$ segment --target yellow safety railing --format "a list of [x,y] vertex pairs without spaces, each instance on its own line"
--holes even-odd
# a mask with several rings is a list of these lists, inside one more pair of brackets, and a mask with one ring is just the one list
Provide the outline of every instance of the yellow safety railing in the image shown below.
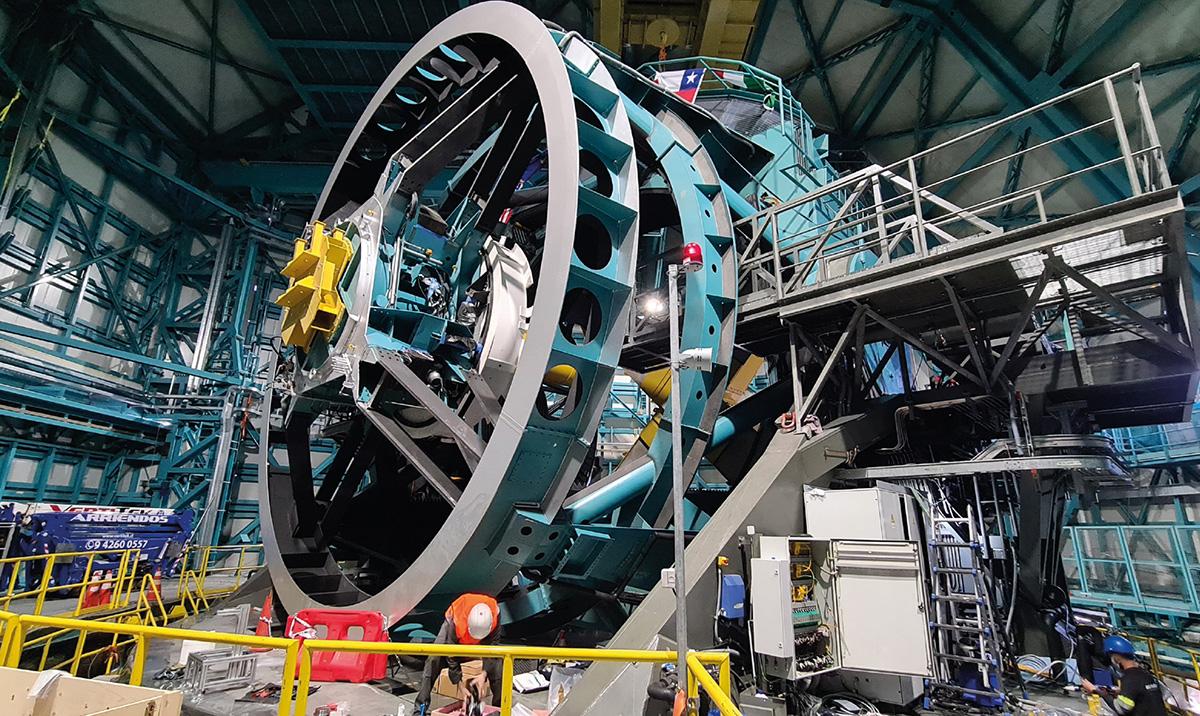
[[[718,681],[714,681],[700,657],[700,653],[690,651],[687,656],[687,662],[689,670],[689,684],[696,683],[706,692],[722,716],[741,716],[741,712],[731,698],[731,691],[729,655],[725,654],[724,660],[718,662],[719,672]],[[691,690],[689,686],[689,696],[696,696]]]
[[[139,552],[135,549],[66,552],[0,559],[3,592],[0,596],[0,609],[14,610],[14,600],[33,599],[32,614],[43,615],[47,600],[66,599],[77,591],[72,609],[63,613],[75,616],[88,612],[87,597],[92,589],[109,591],[109,599],[104,608],[119,608],[128,603],[134,584]],[[55,571],[65,567],[74,569],[74,561],[85,561],[81,581],[59,583],[55,581]],[[116,563],[111,576],[105,575],[98,579],[91,578],[98,561],[104,563]],[[25,584],[18,588],[23,573]]]
[[141,623],[147,623],[154,626],[165,626],[170,619],[170,614],[167,609],[162,591],[157,580],[151,574],[143,575],[134,611],[139,614]]
[[[59,633],[76,631],[81,632],[74,656],[61,663],[76,673],[82,660],[107,651],[110,665],[119,655],[120,647],[131,645],[135,648],[128,682],[133,685],[141,685],[145,675],[145,661],[149,643],[154,639],[173,640],[201,640],[209,643],[284,650],[285,658],[281,682],[282,690],[278,714],[288,716],[291,712],[292,693],[300,644],[298,640],[151,626],[138,624],[29,615],[18,615],[0,612],[0,621],[4,622],[4,642],[0,649],[4,666],[17,668],[26,647],[26,636],[31,628],[47,628]],[[83,647],[87,634],[112,634],[112,642],[100,648],[84,652]]]
[[[1180,684],[1185,702],[1190,701],[1190,692],[1200,686],[1200,651],[1191,648],[1178,643],[1131,634],[1122,634],[1132,641],[1145,643],[1149,669],[1160,682],[1172,681]],[[1168,652],[1180,652],[1187,658],[1190,664],[1185,663],[1178,657],[1164,659],[1175,664],[1174,668],[1164,668],[1163,664],[1164,658],[1161,652],[1164,643],[1168,648]],[[1186,676],[1189,664],[1191,672],[1191,681]]]
[[[211,607],[208,597],[200,590],[196,574],[187,570],[181,577],[177,603],[169,610],[156,578],[149,574],[143,574],[136,603],[126,598],[124,608],[116,607],[114,611],[90,618],[85,623],[109,622],[157,627],[164,626],[173,620],[195,615]],[[73,675],[78,675],[81,665],[88,659],[95,659],[103,655],[106,659],[102,673],[110,674],[118,660],[121,648],[136,643],[133,638],[121,640],[115,632],[110,643],[87,651],[84,650],[90,631],[73,626],[46,631],[24,641],[22,651],[40,646],[41,650],[37,668],[66,670]],[[73,656],[57,663],[49,663],[51,649],[55,644],[70,640],[72,632],[76,641]]]
[[[8,568],[0,582],[0,608],[29,614],[0,613],[6,633],[20,616],[46,616],[46,610],[63,606],[57,596],[74,596],[69,609],[57,612],[56,617],[86,617],[91,625],[105,622],[160,627],[175,619],[194,615],[209,608],[213,599],[234,592],[262,565],[261,544],[223,547],[189,547],[175,564],[172,577],[139,572],[139,549],[69,552],[0,559],[0,569]],[[37,668],[66,669],[76,675],[85,661],[105,658],[103,673],[111,673],[123,648],[138,643],[133,637],[124,639],[115,631],[109,644],[86,650],[89,635],[96,630],[73,624],[55,629],[40,629],[36,636],[21,639],[20,652],[40,651]],[[84,561],[81,581],[59,583],[54,580],[65,565],[76,571],[78,561]],[[50,662],[53,647],[76,639],[72,656],[57,663]],[[92,578],[99,565],[105,565],[104,576]],[[173,594],[167,588],[175,582]]]
[[[141,551],[135,549],[66,552],[18,557],[0,558],[0,609],[43,615],[49,602],[72,596],[76,597],[71,609],[55,612],[60,616],[78,616],[92,612],[125,609],[135,600],[140,598],[139,585],[145,584],[146,574],[139,575]],[[206,607],[213,598],[237,591],[263,564],[262,544],[190,547],[184,551],[169,574],[158,578],[160,598],[172,592],[167,588],[173,581],[178,587],[172,596],[188,602],[193,611],[198,604]],[[55,579],[66,565],[74,572],[80,568],[74,563],[82,561],[82,577],[77,581],[58,583]],[[109,592],[102,604],[89,604],[88,597],[98,590]],[[105,565],[103,576],[92,578],[100,565]],[[33,599],[32,608],[18,600]]]
[[[181,564],[180,573],[192,571],[198,581],[198,587],[209,597],[230,593],[241,587],[264,563],[263,544],[259,544],[189,547],[184,553]],[[209,585],[210,580],[217,583]]]
[[[141,685],[144,678],[147,649],[151,640],[199,640],[219,644],[285,651],[278,716],[306,715],[312,653],[320,652],[360,653],[502,659],[501,715],[510,716],[513,704],[512,685],[515,659],[548,659],[585,662],[672,663],[678,658],[675,651],[608,649],[582,649],[520,646],[479,646],[291,639],[191,630],[129,623],[17,614],[0,611],[0,622],[3,626],[3,640],[0,644],[0,661],[4,666],[17,667],[30,642],[26,640],[31,629],[50,629],[53,633],[80,632],[74,654],[59,665],[76,673],[84,660],[104,655],[107,659],[106,668],[121,658],[121,650],[132,645],[134,650],[129,676],[129,684]],[[703,689],[723,716],[741,716],[731,697],[730,656],[728,652],[688,652],[687,691],[693,698]],[[86,636],[90,634],[110,634],[112,639],[101,647],[85,651]],[[716,680],[707,669],[715,666],[717,670]]]
[[[515,659],[548,659],[583,662],[674,663],[677,659],[676,651],[564,648],[528,646],[476,645],[457,645],[414,643],[369,642],[310,639],[302,641],[299,657],[300,670],[295,699],[296,714],[307,714],[307,698],[311,679],[312,653],[322,651],[344,653],[502,659],[502,682],[500,686],[500,716],[512,716],[512,695],[513,668]],[[706,691],[723,716],[741,716],[731,699],[730,658],[729,652],[688,652],[687,686],[689,695],[696,696],[698,686]],[[716,665],[720,671],[715,682],[706,669],[706,665]],[[278,716],[287,716],[281,709]]]

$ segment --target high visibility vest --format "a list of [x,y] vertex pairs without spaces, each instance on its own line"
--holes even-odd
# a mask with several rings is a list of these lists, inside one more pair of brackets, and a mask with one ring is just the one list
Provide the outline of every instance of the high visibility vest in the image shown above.
[[474,638],[469,634],[468,623],[469,615],[474,607],[480,604],[486,604],[492,613],[494,626],[499,624],[499,611],[497,603],[494,598],[484,595],[467,593],[461,596],[452,603],[445,613],[446,618],[453,623],[458,644],[476,645],[481,641]]

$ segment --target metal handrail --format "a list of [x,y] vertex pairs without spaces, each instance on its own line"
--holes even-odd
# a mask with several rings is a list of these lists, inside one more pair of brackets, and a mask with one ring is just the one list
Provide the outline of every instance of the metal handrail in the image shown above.
[[[10,608],[14,600],[24,598],[35,598],[33,614],[42,614],[48,596],[59,593],[80,590],[70,614],[77,615],[88,610],[83,605],[88,588],[108,586],[112,589],[111,604],[120,605],[127,601],[133,586],[133,579],[137,564],[138,549],[105,550],[60,552],[41,555],[0,558],[0,569],[9,569],[9,575],[1,587],[0,602],[5,609]],[[78,558],[86,558],[82,581],[51,585],[56,565],[62,565],[66,559],[71,564]],[[118,562],[113,576],[92,580],[93,567],[98,558]],[[23,590],[16,589],[20,571],[33,565],[39,576],[37,588],[32,588],[27,584]]]
[[[1146,643],[1146,655],[1150,670],[1161,683],[1170,680],[1179,683],[1182,687],[1186,701],[1190,699],[1189,691],[1200,684],[1200,652],[1184,645],[1159,639],[1134,634],[1122,633],[1129,639]],[[1183,653],[1187,660],[1166,656],[1160,653],[1164,644],[1168,650],[1174,650]],[[1173,670],[1164,668],[1163,661],[1179,664],[1180,668]],[[1192,682],[1185,676],[1190,666]]]
[[[8,569],[9,573],[0,585],[0,608],[12,609],[14,600],[29,598],[34,600],[32,615],[43,615],[48,599],[53,600],[55,595],[76,593],[71,609],[57,616],[78,616],[104,609],[115,611],[128,609],[139,586],[137,579],[140,549],[124,549],[60,552],[41,555],[0,558],[0,570]],[[163,578],[179,580],[179,596],[184,596],[189,582],[194,584],[193,593],[204,594],[204,599],[230,593],[241,587],[255,571],[264,566],[262,544],[190,547],[180,556],[177,574]],[[86,558],[81,581],[53,583],[56,568]],[[111,589],[110,597],[100,606],[85,606],[88,594],[97,589]],[[36,587],[17,588],[22,570],[30,566],[29,573],[38,575]],[[97,561],[116,562],[112,575],[92,578]],[[213,577],[233,577],[230,584],[209,588],[208,581]],[[236,559],[236,563],[228,566],[212,566],[223,561]]]
[[25,638],[30,627],[45,627],[65,631],[75,631],[129,636],[136,647],[130,675],[130,685],[141,685],[144,677],[147,650],[150,639],[187,640],[202,638],[205,642],[268,649],[282,649],[286,653],[281,683],[279,716],[286,716],[290,714],[297,659],[301,642],[291,639],[246,635],[142,625],[29,615],[18,615],[0,611],[0,620],[5,624],[3,644],[0,648],[4,666],[17,669],[26,642]]
[[[195,572],[202,586],[206,584],[209,577],[215,575],[234,575],[234,585],[222,588],[224,592],[235,592],[253,572],[265,565],[265,554],[262,543],[235,545],[191,546],[184,552],[180,564],[180,573],[190,570]],[[213,566],[217,563],[233,559],[236,555],[237,561],[235,566]],[[251,564],[246,561],[249,553],[257,554],[257,560]],[[198,555],[193,560],[192,555]]]
[[[101,622],[68,618],[16,614],[0,611],[0,621],[3,625],[3,640],[0,644],[0,659],[5,667],[18,667],[30,627],[52,628],[57,630],[112,634],[116,644],[133,644],[135,648],[129,682],[140,686],[144,678],[147,648],[152,639],[191,640],[202,638],[205,642],[265,649],[280,649],[285,651],[278,716],[306,714],[313,652],[328,652],[502,659],[501,716],[511,716],[513,666],[515,659],[544,659],[597,662],[649,663],[672,663],[678,658],[675,651],[568,648],[489,645],[462,645],[291,639],[193,630],[124,623]],[[741,716],[731,698],[730,654],[726,651],[688,652],[687,693],[694,695],[703,687],[723,716]],[[718,666],[718,678],[714,681],[705,666]],[[77,646],[77,655],[82,653],[82,646]],[[94,651],[100,653],[110,645]],[[122,635],[131,638],[118,641]]]
[[[1136,431],[1131,428],[1119,428],[1106,431],[1118,449],[1132,465],[1153,464],[1173,459],[1189,457],[1200,457],[1200,425],[1191,422],[1177,424],[1157,425]],[[1175,439],[1182,434],[1183,439]]]
[[[1195,562],[1189,559],[1186,546],[1200,526],[1184,526],[1171,523],[1138,525],[1089,523],[1072,525],[1063,528],[1072,552],[1063,559],[1076,562],[1078,586],[1072,587],[1073,597],[1081,603],[1104,605],[1110,608],[1135,609],[1146,612],[1157,612],[1169,603],[1173,612],[1193,612],[1200,607],[1200,586],[1193,573]],[[1145,594],[1138,567],[1173,570],[1176,574],[1180,593],[1167,599],[1160,594]],[[1130,548],[1139,533],[1165,535],[1170,545],[1159,545],[1164,551],[1165,560],[1136,558]],[[1124,573],[1114,577],[1122,586],[1115,592],[1102,584],[1104,575],[1097,577],[1089,576],[1088,568],[1103,564],[1111,568],[1122,568]],[[1114,553],[1110,556],[1088,550],[1098,543],[1088,535],[1106,536]]]
[[[299,657],[300,670],[295,703],[296,713],[306,713],[309,686],[311,679],[311,657],[314,652],[323,652],[502,659],[501,716],[511,716],[513,664],[516,659],[549,659],[561,661],[643,663],[674,663],[679,655],[674,651],[493,645],[464,645],[346,641],[309,639],[302,642]],[[722,710],[722,716],[741,716],[729,698],[731,686],[729,651],[696,652],[691,650],[687,656],[689,662],[694,661],[702,672],[704,665],[716,665],[719,669],[719,685],[705,672],[699,683],[717,703],[726,703],[733,710]],[[692,679],[697,676],[693,668],[688,669],[688,694],[694,693]]]
[[[881,169],[894,171],[905,168],[909,161],[918,161],[946,148],[992,131],[1002,126],[1014,123],[1056,104],[1064,102],[1091,90],[1128,75],[1137,77],[1140,83],[1140,63],[1136,63],[1127,68],[1113,73],[1004,118],[965,133],[885,166]],[[761,214],[776,213],[810,201],[814,198],[845,188],[862,177],[860,172],[855,172],[807,194],[758,213]],[[754,217],[746,217],[736,223],[745,223]]]
[[[952,241],[1004,232],[978,214],[1027,201],[1019,215],[1035,209],[1035,223],[1047,223],[1045,204],[1050,195],[1068,181],[1098,172],[1119,181],[1110,171],[1123,168],[1133,197],[1171,186],[1161,146],[1141,81],[1140,66],[1136,64],[885,166],[866,167],[819,188],[734,222],[742,235],[751,239],[739,253],[739,285],[749,283],[751,292],[773,288],[778,301],[809,284],[815,268],[817,283],[825,279],[827,261],[867,252],[878,254],[877,265],[890,262],[894,250],[905,245],[902,256],[925,256],[936,247]],[[1108,117],[924,184],[920,183],[918,167],[928,157],[1023,121],[1035,114],[1094,91],[1104,91]],[[1085,167],[1061,173],[1030,186],[1005,187],[997,195],[966,207],[956,206],[937,195],[934,190],[946,191],[967,178],[1090,133],[1111,127],[1117,138],[1118,152],[1114,158],[1097,157]],[[1138,141],[1133,147],[1115,90],[1116,81],[1128,79],[1133,81],[1136,106],[1133,119]],[[946,232],[953,224],[970,223],[976,230],[963,237]],[[900,188],[885,199],[880,189],[881,181],[893,182]],[[1117,195],[1125,195],[1118,183]],[[911,238],[911,246],[901,243]]]

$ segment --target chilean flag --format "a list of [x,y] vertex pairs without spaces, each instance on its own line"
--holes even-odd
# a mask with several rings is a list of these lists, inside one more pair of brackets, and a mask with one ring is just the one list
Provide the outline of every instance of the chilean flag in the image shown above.
[[673,92],[689,103],[694,102],[704,75],[705,69],[689,69],[660,72],[656,73],[656,80],[660,85]]

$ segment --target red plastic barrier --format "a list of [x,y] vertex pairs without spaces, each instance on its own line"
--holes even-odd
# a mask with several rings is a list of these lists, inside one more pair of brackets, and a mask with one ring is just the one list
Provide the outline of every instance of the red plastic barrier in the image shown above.
[[[331,640],[348,640],[350,630],[357,627],[363,634],[357,641],[376,642],[387,641],[386,619],[382,613],[376,612],[340,610],[304,609],[290,616],[287,621],[285,634],[290,638],[319,638]],[[386,677],[387,658],[386,654],[366,654],[327,652],[312,653],[311,680],[321,682],[341,682],[362,683]]]

